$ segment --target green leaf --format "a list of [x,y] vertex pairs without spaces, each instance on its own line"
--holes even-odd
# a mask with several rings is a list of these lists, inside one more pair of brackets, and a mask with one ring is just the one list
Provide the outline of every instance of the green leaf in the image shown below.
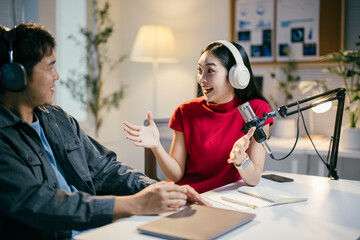
[[[102,119],[100,116],[100,112],[104,109],[109,109],[113,107],[119,107],[120,103],[124,96],[125,90],[124,86],[106,96],[104,96],[102,89],[104,84],[103,67],[107,67],[111,73],[114,67],[123,61],[128,56],[125,54],[120,56],[114,61],[109,57],[110,55],[106,45],[112,34],[114,29],[114,25],[109,16],[110,3],[106,1],[103,8],[97,9],[94,16],[92,16],[95,20],[97,29],[95,33],[85,28],[80,28],[80,32],[85,38],[85,46],[87,54],[85,58],[87,66],[87,74],[76,74],[74,70],[70,78],[68,78],[64,84],[70,91],[74,98],[84,103],[84,105],[88,107],[89,112],[95,116],[96,134],[102,123]],[[69,38],[75,41],[75,37],[69,36]],[[96,6],[98,1],[93,1]]]

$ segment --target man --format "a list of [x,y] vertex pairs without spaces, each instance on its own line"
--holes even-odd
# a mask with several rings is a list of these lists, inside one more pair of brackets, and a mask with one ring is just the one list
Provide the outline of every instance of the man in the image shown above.
[[55,83],[59,78],[55,65],[55,38],[40,24],[22,24],[10,31],[0,26],[0,181],[0,239],[69,239],[75,231],[98,227],[123,217],[140,214],[157,214],[162,212],[175,210],[189,202],[197,202],[208,205],[191,187],[181,187],[172,183],[164,182],[157,183],[143,174],[116,160],[116,155],[85,134],[80,128],[76,120],[57,106],[52,105]]

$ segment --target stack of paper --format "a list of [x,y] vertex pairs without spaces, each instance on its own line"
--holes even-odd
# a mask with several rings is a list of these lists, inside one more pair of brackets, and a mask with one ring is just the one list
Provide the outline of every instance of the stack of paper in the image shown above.
[[221,197],[222,200],[252,208],[264,207],[274,205],[305,201],[308,199],[305,197],[301,197],[297,196],[284,192],[278,190],[270,187],[254,187],[245,186],[238,188],[238,191],[236,192],[224,194]]

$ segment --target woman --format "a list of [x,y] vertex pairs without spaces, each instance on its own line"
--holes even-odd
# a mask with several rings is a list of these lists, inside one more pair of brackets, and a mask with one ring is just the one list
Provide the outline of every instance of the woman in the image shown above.
[[[152,113],[148,113],[149,126],[139,126],[124,122],[125,126],[124,130],[129,133],[128,139],[133,141],[135,146],[150,148],[156,157],[161,168],[169,179],[181,185],[188,184],[200,193],[243,179],[246,184],[253,186],[257,185],[260,179],[264,164],[265,154],[264,148],[251,137],[255,129],[251,129],[246,135],[240,131],[246,125],[237,107],[245,102],[249,102],[256,115],[262,118],[263,112],[270,112],[269,105],[257,87],[246,52],[239,44],[222,41],[218,41],[209,44],[201,53],[198,63],[197,81],[201,87],[203,96],[186,102],[177,107],[170,121],[169,125],[174,131],[170,154],[165,151],[160,142],[159,132],[153,120]],[[245,73],[241,70],[237,77],[240,84],[234,83],[232,66],[246,65]],[[273,119],[268,119],[263,129],[267,134]]]

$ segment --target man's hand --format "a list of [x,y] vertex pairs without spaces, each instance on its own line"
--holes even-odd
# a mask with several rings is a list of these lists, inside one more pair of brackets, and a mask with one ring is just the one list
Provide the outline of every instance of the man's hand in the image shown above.
[[155,184],[151,185],[138,193],[134,195],[135,201],[139,210],[136,214],[141,215],[157,214],[168,211],[172,211],[176,210],[180,207],[186,205],[187,201],[187,192],[188,190],[175,184],[171,182],[160,182]]
[[176,211],[188,203],[196,203],[207,206],[211,206],[211,204],[205,200],[191,187],[187,185],[183,186],[176,185],[172,182],[166,182],[162,182],[156,183],[131,196],[116,197],[115,202],[113,220],[134,215],[151,215],[158,214],[170,211]]

